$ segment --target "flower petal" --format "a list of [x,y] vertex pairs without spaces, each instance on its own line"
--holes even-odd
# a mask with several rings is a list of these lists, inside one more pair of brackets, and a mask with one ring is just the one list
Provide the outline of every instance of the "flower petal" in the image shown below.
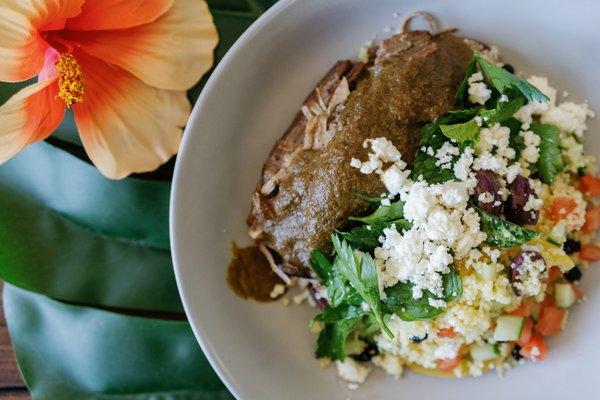
[[42,67],[44,62],[44,55],[49,46],[41,36],[39,32],[43,30],[62,28],[66,19],[79,13],[83,0],[52,0],[38,1],[26,0],[12,1],[0,0],[0,60],[0,81],[14,82],[27,80],[36,75]]
[[0,164],[5,162],[29,144],[47,138],[58,126],[63,119],[66,107],[64,103],[57,98],[58,87],[57,82],[58,77],[54,76],[44,81],[33,84],[19,91],[0,107],[0,152]]
[[102,174],[109,178],[120,179],[134,172],[143,172],[153,170],[177,153],[181,139],[182,129],[190,113],[190,105],[185,92],[161,90],[148,85],[126,71],[81,52],[74,54],[85,72],[86,86],[83,102],[74,104],[73,109],[78,130],[87,153]]
[[106,61],[119,66],[135,75],[150,85],[164,89],[175,90],[185,90],[193,86],[213,64],[213,51],[218,41],[218,35],[206,2],[199,0],[178,0],[169,11],[155,22],[131,29],[96,32],[70,32],[66,38],[79,44],[86,52]]
[[152,22],[165,13],[173,4],[175,0],[95,0],[93,1],[86,1],[83,6],[81,14],[67,22],[66,28],[74,30],[93,30],[120,29],[133,27]]
[[19,12],[28,18],[34,27],[39,31],[56,30],[63,29],[65,25],[65,21],[69,18],[74,17],[81,13],[82,6],[85,0],[22,0],[14,1],[8,1],[9,5],[5,6]]

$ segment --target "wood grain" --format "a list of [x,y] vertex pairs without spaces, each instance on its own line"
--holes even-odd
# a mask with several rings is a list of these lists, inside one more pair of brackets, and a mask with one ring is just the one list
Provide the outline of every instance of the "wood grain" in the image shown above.
[[30,397],[27,392],[24,384],[22,380],[15,360],[4,316],[2,304],[2,284],[0,281],[0,398],[4,400],[13,399],[29,399]]

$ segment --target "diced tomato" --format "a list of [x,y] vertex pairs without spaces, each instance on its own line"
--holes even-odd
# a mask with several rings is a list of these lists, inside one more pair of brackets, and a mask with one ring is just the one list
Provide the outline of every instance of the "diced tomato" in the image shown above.
[[566,196],[557,196],[552,199],[550,205],[549,211],[551,220],[557,221],[566,218],[577,206],[577,204],[573,198]]
[[450,359],[444,359],[438,360],[437,364],[437,368],[441,371],[446,372],[448,372],[452,370],[457,367],[460,363],[460,359],[457,355],[457,357]]
[[596,196],[600,194],[600,179],[591,175],[587,174],[581,178],[580,185],[580,190],[583,192],[587,192],[591,196]]
[[546,296],[542,302],[541,305],[542,308],[548,306],[553,306],[555,305],[554,300],[552,296]]
[[585,224],[583,225],[582,230],[585,234],[594,232],[600,228],[600,206],[594,206],[586,210],[585,220]]
[[535,331],[544,336],[549,336],[554,335],[558,333],[562,330],[563,325],[567,316],[567,310],[555,307],[554,305],[547,305],[542,308],[539,319],[535,326]]
[[520,353],[523,357],[532,361],[540,361],[548,357],[548,349],[542,336],[537,334],[533,334],[528,342],[520,349]]
[[510,312],[508,315],[529,317],[531,315],[532,307],[534,302],[532,300],[526,299],[528,300],[524,300],[518,308]]
[[437,336],[441,338],[453,338],[457,336],[459,334],[451,327],[446,327],[448,328],[444,328],[440,329],[437,333]]
[[576,297],[580,299],[581,298],[585,295],[584,294],[583,290],[576,285],[571,285],[576,296]]
[[521,335],[517,343],[522,347],[526,344],[528,343],[531,338],[533,331],[533,321],[529,318],[527,318],[522,329]]
[[563,273],[561,272],[560,268],[556,266],[552,266],[549,270],[548,272],[548,276],[547,283],[550,284],[558,280],[563,277]]
[[579,255],[580,259],[588,261],[595,261],[600,260],[600,247],[596,245],[590,244],[585,244],[587,245],[582,245]]

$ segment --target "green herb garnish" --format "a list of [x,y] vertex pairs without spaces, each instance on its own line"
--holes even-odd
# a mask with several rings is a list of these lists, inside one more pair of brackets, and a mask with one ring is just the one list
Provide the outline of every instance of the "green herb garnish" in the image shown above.
[[537,163],[537,167],[541,178],[543,182],[548,184],[552,183],[556,174],[564,169],[564,166],[560,148],[561,142],[558,129],[556,126],[549,124],[532,123],[530,129],[530,130],[539,136],[541,140],[539,148],[540,152],[539,159]]
[[[385,290],[386,294],[385,303],[390,309],[404,321],[427,320],[442,314],[446,310],[429,305],[429,299],[440,299],[428,291],[424,291],[422,297],[418,299],[413,299],[413,284],[409,282],[400,282],[395,285]],[[451,265],[449,273],[443,275],[443,282],[444,294],[441,299],[447,302],[458,299],[462,294],[462,284],[459,273]]]
[[487,234],[486,242],[488,245],[504,248],[516,246],[537,238],[539,237],[539,233],[523,228],[518,225],[508,221],[506,221],[494,215],[490,214],[479,208],[475,207],[480,217],[480,222],[481,230]]
[[378,221],[368,225],[359,226],[354,228],[348,232],[337,232],[344,239],[353,247],[363,251],[370,251],[379,246],[380,244],[379,239],[383,234],[384,229],[390,228],[393,224],[399,232],[410,229],[411,223],[404,219],[397,219],[399,220],[387,221]]
[[468,142],[474,143],[477,141],[480,131],[480,127],[475,120],[471,120],[466,122],[457,124],[449,125],[440,125],[440,129],[443,134],[450,139],[454,140],[459,143]]
[[358,217],[354,216],[349,217],[350,220],[357,221],[367,224],[371,224],[379,222],[384,222],[397,220],[403,218],[403,212],[404,202],[400,201],[395,202],[388,205],[381,205],[371,214],[367,216],[362,217]]

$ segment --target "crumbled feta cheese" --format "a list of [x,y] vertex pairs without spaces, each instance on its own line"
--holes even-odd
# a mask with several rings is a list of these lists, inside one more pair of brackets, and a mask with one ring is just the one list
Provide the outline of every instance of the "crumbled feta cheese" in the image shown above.
[[460,150],[449,142],[446,142],[436,151],[435,156],[437,160],[435,164],[436,166],[440,166],[444,169],[450,169],[452,166],[453,157],[460,155]]
[[403,372],[403,367],[401,358],[397,356],[390,354],[382,354],[377,356],[372,359],[373,364],[385,370],[388,374],[392,376],[396,379],[400,378]]
[[469,77],[467,81],[469,85],[468,92],[470,102],[484,105],[491,97],[492,92],[483,81],[483,76],[481,72],[477,72]]
[[507,95],[506,94],[502,94],[499,99],[498,101],[501,102],[508,102],[509,100]]
[[530,194],[526,203],[523,209],[525,211],[532,211],[540,210],[543,204],[542,200]]
[[547,275],[546,265],[543,259],[534,260],[526,253],[523,254],[524,261],[520,266],[516,267],[518,272],[517,278],[513,283],[514,286],[522,296],[530,296],[534,297],[539,295],[547,288],[544,282]]
[[587,129],[586,120],[589,117],[593,117],[594,113],[589,109],[587,104],[578,104],[571,102],[566,102],[552,108],[543,114],[540,119],[541,123],[555,124],[561,131],[574,133],[578,137],[583,137],[583,133]]
[[484,192],[478,195],[478,201],[485,204],[490,203],[494,201],[494,197],[491,193],[487,192]]
[[521,153],[521,156],[527,163],[534,164],[538,161],[539,157],[539,146],[541,142],[541,139],[538,135],[531,131],[522,131],[518,134],[523,138],[525,146]]
[[360,384],[364,383],[371,370],[371,369],[367,367],[356,362],[353,358],[346,357],[343,362],[341,361],[336,361],[336,366],[338,371],[338,375],[344,380],[348,382]]

